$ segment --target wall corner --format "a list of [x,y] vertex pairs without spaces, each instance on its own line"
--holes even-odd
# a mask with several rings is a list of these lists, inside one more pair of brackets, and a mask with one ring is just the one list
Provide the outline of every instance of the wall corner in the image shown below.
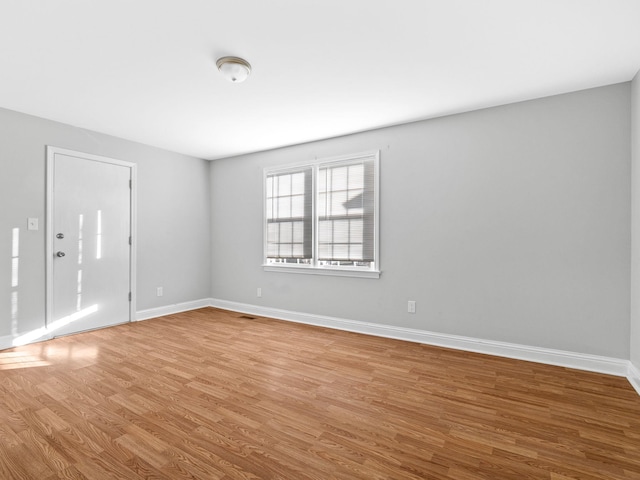
[[630,360],[636,372],[640,371],[640,70],[631,81],[631,288],[630,297],[631,301],[630,310]]

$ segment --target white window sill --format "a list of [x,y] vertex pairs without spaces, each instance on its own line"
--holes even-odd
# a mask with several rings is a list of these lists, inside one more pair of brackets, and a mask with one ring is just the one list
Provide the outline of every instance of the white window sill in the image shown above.
[[300,274],[317,275],[339,276],[346,277],[372,278],[376,279],[380,277],[381,272],[376,270],[366,270],[343,268],[338,269],[334,268],[322,267],[294,266],[263,265],[264,271],[269,272],[292,273]]

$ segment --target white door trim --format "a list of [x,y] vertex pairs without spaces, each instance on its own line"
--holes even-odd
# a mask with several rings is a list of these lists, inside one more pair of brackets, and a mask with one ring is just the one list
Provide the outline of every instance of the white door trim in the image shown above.
[[137,164],[102,156],[75,151],[58,147],[46,145],[46,229],[45,233],[46,245],[45,253],[46,257],[45,267],[46,271],[45,289],[46,298],[45,329],[51,322],[53,311],[53,258],[54,254],[53,235],[53,207],[54,179],[53,170],[55,155],[59,154],[84,159],[122,166],[130,169],[131,177],[131,204],[130,228],[131,234],[130,265],[129,274],[130,278],[131,300],[129,304],[129,322],[136,320],[136,282],[137,209]]

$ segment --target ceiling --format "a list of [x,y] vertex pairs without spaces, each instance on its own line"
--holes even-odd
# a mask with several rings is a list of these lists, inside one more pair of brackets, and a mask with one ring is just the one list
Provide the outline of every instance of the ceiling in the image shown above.
[[[640,0],[67,0],[0,0],[0,107],[42,117],[206,159],[216,159],[481,108],[626,81],[640,69]],[[252,63],[252,75],[242,84],[229,83],[216,70],[215,59],[228,55],[240,56]]]

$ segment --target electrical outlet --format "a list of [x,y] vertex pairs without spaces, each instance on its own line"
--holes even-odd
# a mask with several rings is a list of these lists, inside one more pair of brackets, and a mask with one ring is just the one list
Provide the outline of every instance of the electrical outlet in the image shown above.
[[164,296],[163,295],[163,287],[157,287],[157,292],[156,292],[158,297]]
[[262,290],[259,286],[257,289],[257,297],[260,298],[262,297]]
[[32,230],[36,231],[39,230],[39,219],[37,218],[28,218],[28,230]]
[[408,303],[408,313],[416,313],[416,301],[409,300]]

